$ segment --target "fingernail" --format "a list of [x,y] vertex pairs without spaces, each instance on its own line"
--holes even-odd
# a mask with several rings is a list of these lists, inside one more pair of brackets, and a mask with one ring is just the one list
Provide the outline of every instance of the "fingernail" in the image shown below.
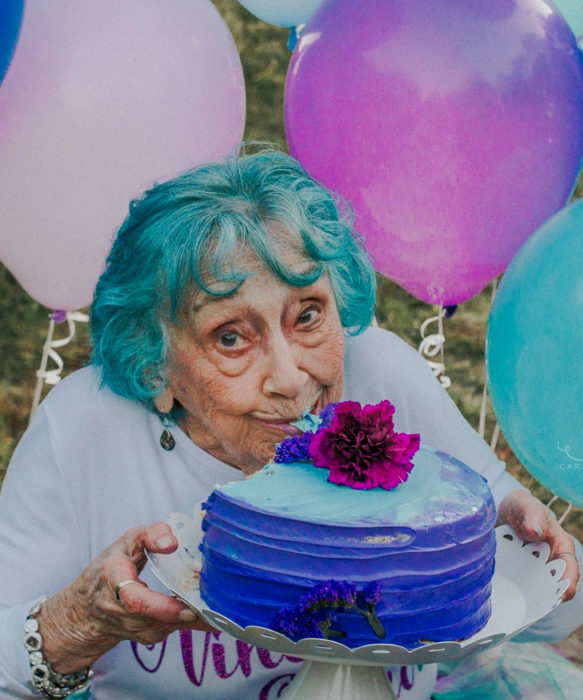
[[178,617],[181,622],[191,622],[195,620],[197,616],[191,609],[187,608],[181,610]]
[[162,549],[169,547],[173,542],[173,538],[167,535],[166,535],[164,536],[163,536],[157,540],[157,546]]
[[539,539],[542,536],[543,530],[542,526],[538,523],[537,522],[533,523],[526,523],[527,527],[533,531]]

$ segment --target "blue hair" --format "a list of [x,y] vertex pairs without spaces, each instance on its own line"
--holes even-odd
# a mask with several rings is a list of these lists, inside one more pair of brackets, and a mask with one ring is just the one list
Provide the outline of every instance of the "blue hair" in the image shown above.
[[[253,253],[272,273],[290,285],[302,286],[314,283],[325,272],[329,277],[343,327],[352,335],[363,331],[370,323],[374,314],[375,274],[360,237],[354,230],[351,208],[309,176],[298,162],[282,152],[264,149],[254,153],[231,156],[222,161],[197,167],[154,187],[130,203],[129,215],[119,230],[106,263],[106,267],[97,284],[91,312],[93,347],[92,363],[102,368],[103,382],[120,395],[146,403],[152,409],[153,399],[165,386],[165,366],[169,353],[168,323],[174,323],[185,312],[196,288],[215,295],[232,294],[244,281],[248,273],[239,263],[243,254]],[[281,250],[297,246],[313,264],[301,275],[285,264]],[[221,282],[220,290],[208,288],[209,280]]]

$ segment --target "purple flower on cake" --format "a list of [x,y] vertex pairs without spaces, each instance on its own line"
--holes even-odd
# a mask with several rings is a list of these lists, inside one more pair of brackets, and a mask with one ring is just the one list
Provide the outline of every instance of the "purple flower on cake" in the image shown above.
[[331,579],[317,584],[299,598],[298,606],[281,608],[271,620],[270,628],[285,635],[295,641],[310,637],[314,638],[345,637],[346,633],[331,626],[338,620],[333,610],[351,610],[366,617],[373,630],[381,640],[385,637],[385,629],[376,614],[375,608],[380,599],[380,585],[373,581],[362,590],[358,591],[356,584],[348,581],[339,581]]
[[[297,461],[309,461],[310,457],[308,452],[310,443],[315,434],[313,430],[307,430],[298,436],[292,436],[285,439],[280,443],[276,445],[276,450],[274,460],[277,463],[291,463]],[[334,410],[338,403],[330,403],[325,407],[317,418],[318,422],[317,432],[329,426],[334,416]],[[316,419],[312,416],[313,421]]]
[[363,591],[358,593],[357,599],[357,603],[360,607],[373,606],[377,604],[380,600],[381,591],[380,586],[377,582],[372,582],[367,585]]
[[347,485],[355,489],[369,489],[380,487],[389,490],[406,481],[413,466],[411,459],[419,447],[421,437],[417,434],[397,433],[394,429],[393,416],[395,408],[387,399],[378,404],[361,406],[359,402],[347,401],[336,405],[333,419],[328,427],[317,431],[310,441],[308,452],[314,464],[330,470],[328,481],[338,484]]
[[320,423],[317,431],[329,427],[334,417],[336,408],[338,406],[338,402],[333,403],[329,403],[321,412],[319,416]]
[[276,614],[271,621],[270,628],[285,635],[295,641],[306,638],[324,638],[325,632],[329,627],[333,618],[331,611],[320,610],[312,612],[305,611],[301,606],[285,607]]
[[280,443],[276,445],[276,450],[274,460],[277,463],[291,463],[297,461],[309,461],[309,453],[308,453],[310,442],[314,435],[313,431],[307,431],[298,436],[289,437],[285,439]]
[[353,605],[356,599],[357,591],[356,585],[347,581],[329,580],[316,585],[300,598],[300,606],[304,609],[311,612],[323,607],[345,607]]

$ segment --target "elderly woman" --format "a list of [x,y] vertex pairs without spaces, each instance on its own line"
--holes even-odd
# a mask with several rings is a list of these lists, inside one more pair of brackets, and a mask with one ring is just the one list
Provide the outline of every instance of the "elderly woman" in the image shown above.
[[[418,354],[392,334],[373,327],[374,273],[347,211],[289,156],[267,150],[200,167],[155,187],[133,203],[119,232],[96,290],[92,309],[93,363],[62,381],[43,402],[15,453],[1,494],[0,513],[2,576],[0,582],[0,696],[34,697],[42,687],[47,697],[63,697],[82,684],[93,667],[92,698],[275,698],[297,668],[299,660],[252,648],[208,627],[180,602],[156,587],[145,566],[144,548],[167,554],[178,545],[164,519],[173,511],[189,513],[219,484],[246,477],[266,463],[295,420],[307,410],[317,413],[329,402],[347,398],[371,404],[387,397],[396,405],[397,430],[420,432],[424,442],[455,455],[486,477],[499,504],[500,520],[509,522],[527,540],[549,540],[553,556],[564,556],[571,584],[565,597],[572,598],[579,575],[573,542],[541,504],[504,472],[504,466],[469,427]],[[565,635],[583,620],[583,605],[576,598],[542,621],[546,635]]]

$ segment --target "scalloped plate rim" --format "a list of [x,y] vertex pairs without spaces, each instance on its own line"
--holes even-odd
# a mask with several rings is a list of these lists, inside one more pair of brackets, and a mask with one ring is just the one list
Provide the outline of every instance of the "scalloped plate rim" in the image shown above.
[[[568,580],[559,580],[565,569],[565,562],[558,558],[551,562],[541,561],[541,553],[545,558],[550,550],[548,543],[523,543],[507,524],[496,527],[497,549],[499,557],[493,579],[493,615],[483,628],[467,639],[427,643],[411,650],[399,645],[379,643],[352,648],[334,640],[307,638],[295,642],[281,634],[267,628],[251,625],[243,628],[225,616],[206,607],[198,591],[181,591],[176,581],[170,583],[158,565],[158,558],[174,556],[151,553],[145,550],[154,575],[176,596],[214,627],[248,643],[309,660],[337,662],[356,665],[388,665],[424,663],[434,663],[456,659],[478,648],[492,646],[518,634],[543,617],[560,603],[560,597],[569,584]],[[550,594],[550,582],[546,596],[553,599],[553,603],[512,628],[492,632],[488,631],[494,612],[494,606],[503,604],[496,599],[496,586],[501,586],[503,578],[507,578],[510,571],[500,572],[500,564],[506,567],[510,558],[506,554],[512,547],[514,555],[521,557],[538,571],[541,583],[544,577],[543,570],[554,568],[555,574],[548,573],[555,588],[554,596]],[[537,557],[527,557],[533,552],[540,552]]]

